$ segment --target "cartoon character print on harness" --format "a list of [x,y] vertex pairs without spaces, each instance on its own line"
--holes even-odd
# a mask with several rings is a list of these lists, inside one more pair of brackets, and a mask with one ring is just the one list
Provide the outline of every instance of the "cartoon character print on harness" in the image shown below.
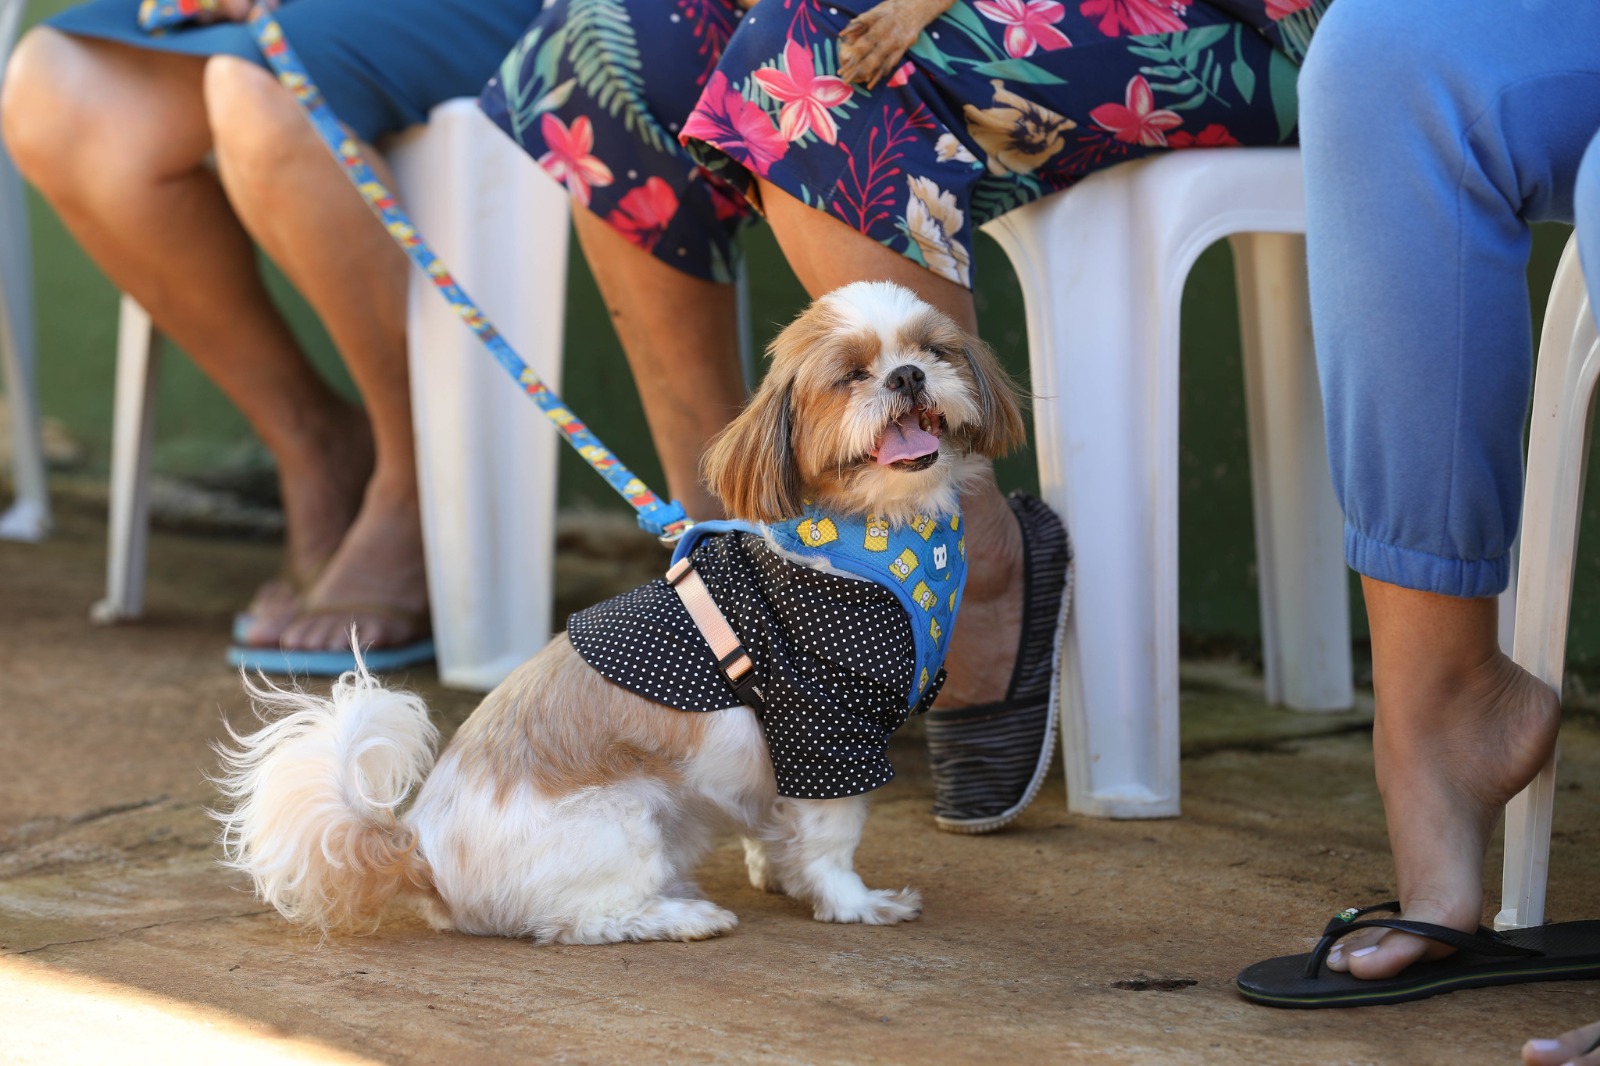
[[[812,512],[773,526],[727,521],[698,523],[679,544],[672,561],[688,556],[754,663],[766,701],[759,713],[780,796],[826,798],[859,794],[880,787],[895,776],[886,754],[887,740],[911,714],[927,709],[942,682],[941,668],[966,579],[966,551],[960,515],[922,517],[897,525],[871,515],[851,517]],[[673,589],[659,580],[572,616],[567,630],[575,650],[604,677],[638,694],[683,711],[706,712],[742,705],[717,667],[714,655]],[[805,558],[806,566],[783,556]]]

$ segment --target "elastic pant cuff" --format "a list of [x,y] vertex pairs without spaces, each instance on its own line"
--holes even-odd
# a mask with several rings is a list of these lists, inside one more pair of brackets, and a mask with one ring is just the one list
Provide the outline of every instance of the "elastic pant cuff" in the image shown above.
[[1490,559],[1465,560],[1450,558],[1399,546],[1372,538],[1346,525],[1344,535],[1345,556],[1350,567],[1364,576],[1406,588],[1462,598],[1479,598],[1495,596],[1505,589],[1509,580],[1510,554],[1505,553]]

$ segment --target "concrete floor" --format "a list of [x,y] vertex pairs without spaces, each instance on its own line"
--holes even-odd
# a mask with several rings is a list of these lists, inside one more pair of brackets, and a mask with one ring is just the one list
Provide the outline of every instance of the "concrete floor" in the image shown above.
[[[103,579],[103,524],[93,510],[65,503],[60,532],[45,545],[0,545],[0,1062],[763,1063],[1515,1063],[1520,1041],[1600,1017],[1600,982],[1470,991],[1397,1007],[1295,1013],[1247,1005],[1231,989],[1234,972],[1260,957],[1301,951],[1334,910],[1391,897],[1391,876],[1364,715],[1302,716],[1261,706],[1258,682],[1235,665],[1186,665],[1182,818],[1148,822],[1100,822],[1067,814],[1058,777],[1013,830],[981,839],[938,834],[926,814],[931,792],[916,728],[896,739],[897,780],[879,794],[858,861],[870,884],[919,886],[927,904],[920,921],[892,929],[819,925],[794,902],[751,889],[731,840],[702,869],[703,888],[742,917],[735,932],[713,942],[560,949],[439,934],[402,917],[371,937],[318,940],[295,932],[252,898],[241,878],[218,867],[205,775],[224,719],[244,725],[249,707],[222,657],[229,615],[277,564],[272,544],[163,535],[154,540],[147,621],[105,630],[86,621]],[[1600,916],[1595,840],[1600,824],[1600,729],[1581,716],[1567,727],[1549,907],[1552,919]],[[640,579],[574,547],[562,560],[568,606]],[[472,710],[473,696],[441,689],[426,670],[409,678],[450,729]]]

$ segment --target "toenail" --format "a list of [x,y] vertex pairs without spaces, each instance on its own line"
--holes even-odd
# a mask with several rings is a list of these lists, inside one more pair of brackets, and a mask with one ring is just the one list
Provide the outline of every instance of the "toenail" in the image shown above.
[[1560,1041],[1554,1039],[1537,1038],[1528,1040],[1528,1045],[1532,1050],[1540,1052],[1555,1050],[1560,1047]]
[[1352,951],[1350,955],[1354,958],[1364,957],[1376,951],[1377,946],[1368,946]]
[[1340,961],[1343,954],[1343,950],[1342,946],[1335,946],[1330,952],[1328,957],[1329,961],[1334,962]]

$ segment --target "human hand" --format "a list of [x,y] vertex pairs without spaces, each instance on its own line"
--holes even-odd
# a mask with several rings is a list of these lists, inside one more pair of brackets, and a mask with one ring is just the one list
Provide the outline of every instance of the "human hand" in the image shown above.
[[839,77],[848,82],[861,83],[871,88],[891,74],[926,27],[951,6],[954,0],[882,0],[873,7],[851,21],[839,34]]

